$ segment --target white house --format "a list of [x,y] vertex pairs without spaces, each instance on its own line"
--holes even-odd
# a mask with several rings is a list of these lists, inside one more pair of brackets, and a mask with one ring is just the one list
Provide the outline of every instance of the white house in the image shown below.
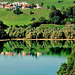
[[37,7],[35,8],[40,9],[43,7],[37,3],[36,5]]

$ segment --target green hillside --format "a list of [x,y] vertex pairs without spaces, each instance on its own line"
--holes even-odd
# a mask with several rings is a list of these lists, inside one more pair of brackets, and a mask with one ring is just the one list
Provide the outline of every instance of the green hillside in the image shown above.
[[[12,11],[6,11],[6,9],[5,8],[1,9],[0,10],[0,21],[1,19],[4,23],[5,24],[9,26],[11,25],[15,26],[13,25],[21,25],[28,24],[32,22],[34,22],[30,20],[34,17],[36,20],[34,21],[39,21],[37,20],[41,17],[45,17],[47,20],[49,18],[49,14],[50,10],[47,9],[47,5],[49,5],[51,7],[53,5],[55,5],[57,9],[61,9],[63,6],[66,7],[73,5],[75,5],[75,3],[72,2],[75,0],[61,0],[64,2],[58,3],[58,0],[0,0],[1,1],[10,1],[8,2],[21,1],[19,2],[23,1],[21,2],[26,1],[30,4],[39,2],[40,5],[42,1],[44,4],[44,8],[43,9],[28,9],[20,10],[24,13],[20,15],[16,15],[13,13],[13,9]],[[31,10],[35,13],[34,14],[30,15],[30,10]]]

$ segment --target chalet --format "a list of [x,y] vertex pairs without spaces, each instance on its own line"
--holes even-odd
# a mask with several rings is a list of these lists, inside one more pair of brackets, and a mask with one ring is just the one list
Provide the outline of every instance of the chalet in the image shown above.
[[20,2],[13,2],[15,3],[11,3],[14,5],[20,5]]
[[29,4],[26,2],[21,2],[22,6],[23,5]]
[[5,4],[5,8],[9,8],[13,6],[11,4],[7,4],[6,6]]
[[0,8],[4,8],[4,6],[2,5],[0,5]]
[[8,2],[4,2],[0,3],[6,5],[7,4],[11,4]]
[[37,3],[36,5],[37,7],[35,8],[40,9],[43,7]]
[[30,10],[30,4],[27,3],[23,5],[22,3],[22,9],[24,9],[29,8]]

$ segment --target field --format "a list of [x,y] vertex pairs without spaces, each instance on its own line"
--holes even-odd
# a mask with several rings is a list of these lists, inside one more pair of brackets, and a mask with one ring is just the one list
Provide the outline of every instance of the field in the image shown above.
[[[36,20],[34,21],[39,21],[37,20],[41,17],[45,17],[47,20],[49,18],[49,14],[50,10],[47,9],[47,5],[52,6],[50,5],[54,5],[58,8],[56,9],[61,9],[63,6],[66,7],[73,5],[75,5],[75,3],[72,2],[75,0],[61,0],[64,2],[58,3],[58,0],[0,0],[1,1],[10,1],[8,2],[21,1],[19,2],[24,1],[26,1],[30,4],[39,2],[37,3],[41,4],[42,1],[44,4],[44,8],[42,9],[28,9],[20,10],[24,13],[20,15],[16,15],[13,13],[13,9],[12,11],[6,11],[6,9],[5,8],[1,9],[0,10],[0,21],[1,19],[4,23],[5,24],[9,26],[14,25],[12,26],[18,25],[22,25],[26,24],[26,25],[30,23],[35,22],[30,20],[34,17]],[[30,10],[31,10],[35,13],[31,15],[30,15]]]
[[39,27],[42,29],[49,28],[49,27],[53,28],[57,27],[57,28],[61,29],[66,26],[64,25],[60,25],[48,24],[41,24]]

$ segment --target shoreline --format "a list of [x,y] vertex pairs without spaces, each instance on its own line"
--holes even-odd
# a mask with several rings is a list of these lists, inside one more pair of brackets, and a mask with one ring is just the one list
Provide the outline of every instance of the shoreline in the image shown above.
[[75,40],[75,39],[26,39],[22,38],[19,38],[15,39],[0,39],[0,41],[11,41],[22,40],[27,40],[25,41],[30,40],[46,40],[57,41],[66,40],[71,41]]

